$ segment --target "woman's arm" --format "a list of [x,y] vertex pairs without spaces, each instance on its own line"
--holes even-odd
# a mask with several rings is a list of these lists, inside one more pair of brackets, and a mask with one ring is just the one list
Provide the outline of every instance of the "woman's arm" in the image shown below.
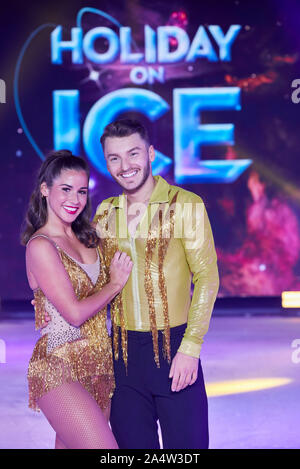
[[67,272],[65,269],[57,250],[50,241],[44,238],[36,238],[28,244],[26,251],[26,262],[27,268],[33,275],[38,285],[46,296],[68,323],[78,327],[85,321],[94,315],[111,301],[122,289],[126,283],[131,272],[133,263],[129,257],[125,253],[117,252],[112,259],[110,270],[110,282],[103,287],[100,291],[82,300],[78,300]]

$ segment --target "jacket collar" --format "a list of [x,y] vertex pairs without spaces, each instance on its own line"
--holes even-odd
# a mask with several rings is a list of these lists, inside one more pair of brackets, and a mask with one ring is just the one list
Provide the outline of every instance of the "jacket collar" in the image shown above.
[[[169,186],[168,182],[159,175],[153,177],[156,181],[156,184],[150,198],[149,203],[150,204],[162,203],[170,201],[169,200]],[[124,208],[125,204],[125,195],[123,192],[120,196],[116,197],[114,197],[111,203],[114,208]]]

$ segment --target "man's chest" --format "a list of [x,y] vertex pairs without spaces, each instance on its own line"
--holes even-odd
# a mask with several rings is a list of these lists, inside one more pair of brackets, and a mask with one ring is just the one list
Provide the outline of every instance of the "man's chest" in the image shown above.
[[138,208],[135,208],[133,211],[132,207],[129,207],[125,215],[126,219],[126,223],[128,231],[131,237],[134,237],[137,230],[141,222],[144,218],[145,217],[147,217],[147,207],[140,206],[142,207]]

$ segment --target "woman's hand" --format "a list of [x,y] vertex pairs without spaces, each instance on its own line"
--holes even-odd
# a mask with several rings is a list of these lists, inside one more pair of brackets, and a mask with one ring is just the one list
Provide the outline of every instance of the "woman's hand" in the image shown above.
[[111,280],[98,291],[82,299],[78,299],[69,275],[63,264],[57,249],[48,239],[37,237],[29,243],[26,249],[26,266],[32,273],[39,287],[49,301],[58,310],[60,314],[67,322],[75,327],[80,327],[87,320],[94,316],[105,307],[121,290],[127,281],[133,265],[130,258],[125,253],[117,252],[113,259],[111,269]]
[[[43,321],[41,327],[41,329],[45,328],[51,320],[51,318],[47,312],[45,310],[44,312],[44,316]],[[31,300],[31,303],[34,307],[35,308],[36,301],[34,300],[35,299]]]
[[126,283],[128,279],[132,269],[133,263],[130,257],[124,252],[116,251],[112,259],[110,266],[110,283],[117,287],[118,292],[122,290]]

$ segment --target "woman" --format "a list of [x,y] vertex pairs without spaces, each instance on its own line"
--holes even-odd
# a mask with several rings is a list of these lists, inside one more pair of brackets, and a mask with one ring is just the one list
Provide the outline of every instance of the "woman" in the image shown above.
[[97,236],[90,224],[90,202],[88,192],[89,170],[85,161],[66,150],[52,153],[43,163],[40,169],[35,189],[31,197],[26,218],[26,226],[22,235],[22,244],[26,245],[26,265],[28,281],[34,293],[35,303],[35,329],[42,328],[45,312],[51,317],[50,323],[41,330],[41,336],[36,344],[28,366],[29,408],[43,412],[56,433],[55,448],[117,448],[117,444],[108,424],[110,403],[114,388],[111,341],[106,328],[106,306],[121,290],[126,283],[132,268],[132,261],[125,253],[117,252],[111,262],[108,281]]

